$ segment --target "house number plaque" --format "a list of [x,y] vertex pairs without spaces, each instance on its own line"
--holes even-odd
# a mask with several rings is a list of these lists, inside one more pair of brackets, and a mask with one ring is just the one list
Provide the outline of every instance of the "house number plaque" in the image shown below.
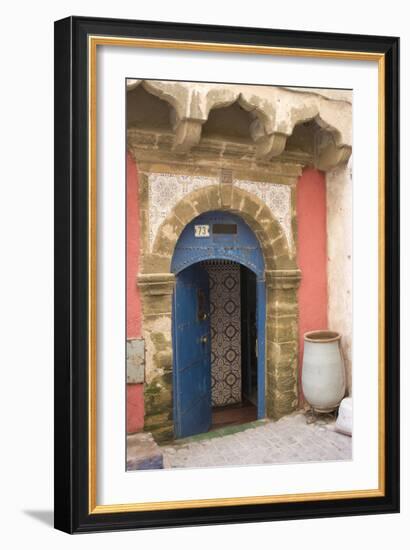
[[209,225],[196,225],[194,226],[195,232],[195,237],[208,237],[210,236],[209,231]]

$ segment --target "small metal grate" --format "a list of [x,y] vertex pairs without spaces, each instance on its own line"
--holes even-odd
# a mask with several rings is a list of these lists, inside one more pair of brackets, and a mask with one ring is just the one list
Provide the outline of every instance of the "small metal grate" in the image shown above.
[[213,266],[230,265],[237,265],[237,262],[231,261],[232,260],[218,259],[212,259],[210,260],[201,261],[200,264],[205,267],[209,266]]

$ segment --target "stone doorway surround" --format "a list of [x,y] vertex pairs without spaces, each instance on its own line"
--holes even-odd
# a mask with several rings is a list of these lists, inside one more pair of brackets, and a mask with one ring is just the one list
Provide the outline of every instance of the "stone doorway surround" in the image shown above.
[[[159,442],[173,439],[172,336],[172,300],[175,278],[170,269],[174,248],[184,227],[200,214],[212,210],[229,211],[241,217],[254,232],[260,243],[265,263],[266,303],[266,344],[265,389],[266,413],[269,418],[277,419],[296,410],[298,405],[298,312],[297,291],[301,276],[296,262],[297,230],[295,195],[297,180],[304,166],[313,165],[324,170],[332,170],[345,164],[351,153],[350,117],[351,105],[342,99],[276,87],[128,80],[129,93],[142,92],[137,101],[142,103],[147,93],[163,104],[157,113],[166,105],[169,110],[169,121],[158,119],[154,128],[134,110],[128,118],[127,141],[129,150],[138,165],[141,232],[140,271],[136,283],[140,289],[143,319],[142,327],[145,346],[144,382],[145,430],[151,432]],[[233,120],[233,128],[238,128],[239,136],[226,135],[214,135],[206,126],[213,111]],[[169,197],[164,199],[165,206],[157,213],[153,212],[155,181],[168,181]],[[240,136],[243,120],[235,127],[235,117],[242,117],[241,110],[249,117],[249,137]]]
[[287,241],[283,231],[267,206],[255,196],[242,189],[227,184],[205,187],[193,192],[180,201],[161,225],[154,243],[152,254],[156,259],[149,263],[152,272],[139,274],[138,282],[141,292],[143,315],[143,328],[146,350],[145,429],[152,432],[157,439],[170,439],[173,433],[172,408],[172,297],[174,286],[174,276],[170,269],[173,252],[179,236],[186,225],[199,215],[210,210],[225,210],[241,216],[258,237],[265,260],[266,306],[266,410],[269,417],[276,419],[295,410],[298,402],[297,377],[298,336],[297,329],[297,291],[300,275],[294,256],[289,250]]

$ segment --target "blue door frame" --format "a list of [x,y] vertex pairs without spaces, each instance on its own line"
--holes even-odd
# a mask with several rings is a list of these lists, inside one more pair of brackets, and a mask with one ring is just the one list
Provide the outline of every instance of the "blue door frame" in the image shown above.
[[[174,419],[182,418],[178,406],[179,400],[177,392],[181,386],[179,378],[181,369],[175,367],[178,356],[178,340],[176,336],[176,305],[178,285],[178,275],[188,268],[199,262],[213,259],[233,261],[243,265],[255,273],[256,277],[256,302],[258,355],[257,360],[257,412],[258,418],[265,418],[265,333],[266,311],[266,293],[264,273],[265,269],[263,256],[259,242],[253,232],[241,217],[228,212],[212,211],[203,214],[191,221],[183,230],[176,245],[171,265],[171,271],[176,274],[177,282],[173,303],[173,314],[172,318],[174,359]],[[181,433],[176,425],[176,434]]]

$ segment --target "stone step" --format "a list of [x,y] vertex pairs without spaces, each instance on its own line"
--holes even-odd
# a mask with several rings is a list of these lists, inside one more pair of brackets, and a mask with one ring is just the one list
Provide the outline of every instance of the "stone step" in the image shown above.
[[145,433],[138,433],[127,436],[127,471],[154,469],[161,469],[164,467],[163,460],[163,455],[160,448],[153,438],[151,433],[143,432]]

